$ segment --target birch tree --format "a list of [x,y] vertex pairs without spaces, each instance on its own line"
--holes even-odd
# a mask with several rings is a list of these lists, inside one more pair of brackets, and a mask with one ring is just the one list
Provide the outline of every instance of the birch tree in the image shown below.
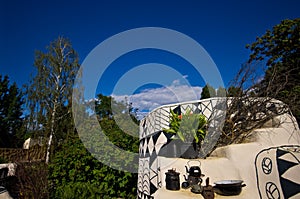
[[32,78],[27,90],[28,104],[30,112],[30,122],[29,129],[35,132],[35,136],[47,140],[46,163],[49,162],[51,147],[54,141],[65,138],[70,132],[74,132],[74,127],[71,112],[71,101],[73,83],[80,66],[77,54],[73,48],[69,40],[60,36],[59,38],[52,42],[46,48],[46,52],[38,51],[36,52],[34,65],[36,68],[36,74]]

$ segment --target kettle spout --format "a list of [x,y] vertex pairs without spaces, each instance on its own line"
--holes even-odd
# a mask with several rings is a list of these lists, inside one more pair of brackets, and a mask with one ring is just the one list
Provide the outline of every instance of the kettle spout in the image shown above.
[[183,174],[185,181],[188,181],[188,179],[185,174],[184,176]]
[[185,165],[186,171],[186,173],[189,173],[188,167],[186,166]]

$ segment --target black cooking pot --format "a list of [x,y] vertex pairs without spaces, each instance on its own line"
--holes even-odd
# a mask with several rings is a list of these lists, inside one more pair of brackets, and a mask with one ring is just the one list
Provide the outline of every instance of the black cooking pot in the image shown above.
[[166,177],[165,179],[166,183],[166,189],[171,190],[179,190],[180,188],[180,180],[179,176],[180,174],[178,171],[177,173],[175,169],[169,169],[171,170],[167,170],[169,171],[165,173]]
[[216,185],[213,188],[214,190],[217,194],[226,196],[239,195],[241,193],[242,189],[242,187],[246,186],[245,184],[241,184],[244,182],[241,180],[223,180],[213,183]]

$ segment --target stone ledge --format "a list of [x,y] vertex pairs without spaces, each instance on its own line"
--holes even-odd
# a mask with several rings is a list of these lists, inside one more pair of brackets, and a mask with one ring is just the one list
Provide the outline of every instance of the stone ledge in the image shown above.
[[[189,190],[181,189],[177,191],[174,191],[168,190],[164,187],[160,189],[153,195],[155,199],[177,198],[184,199],[203,199],[203,196],[200,194],[195,194],[193,193]],[[215,199],[252,199],[256,197],[251,196],[250,190],[245,187],[243,187],[242,190],[241,194],[240,194],[236,196],[225,196],[219,195],[215,193]],[[250,198],[249,196],[250,194]]]

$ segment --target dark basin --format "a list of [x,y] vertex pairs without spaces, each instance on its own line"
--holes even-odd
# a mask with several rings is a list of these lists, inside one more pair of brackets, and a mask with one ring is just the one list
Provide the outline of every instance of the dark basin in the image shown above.
[[213,183],[216,185],[213,188],[215,192],[216,193],[220,195],[229,196],[235,195],[239,195],[241,193],[242,189],[242,187],[246,186],[245,184],[241,184],[244,182],[241,180],[223,180]]

